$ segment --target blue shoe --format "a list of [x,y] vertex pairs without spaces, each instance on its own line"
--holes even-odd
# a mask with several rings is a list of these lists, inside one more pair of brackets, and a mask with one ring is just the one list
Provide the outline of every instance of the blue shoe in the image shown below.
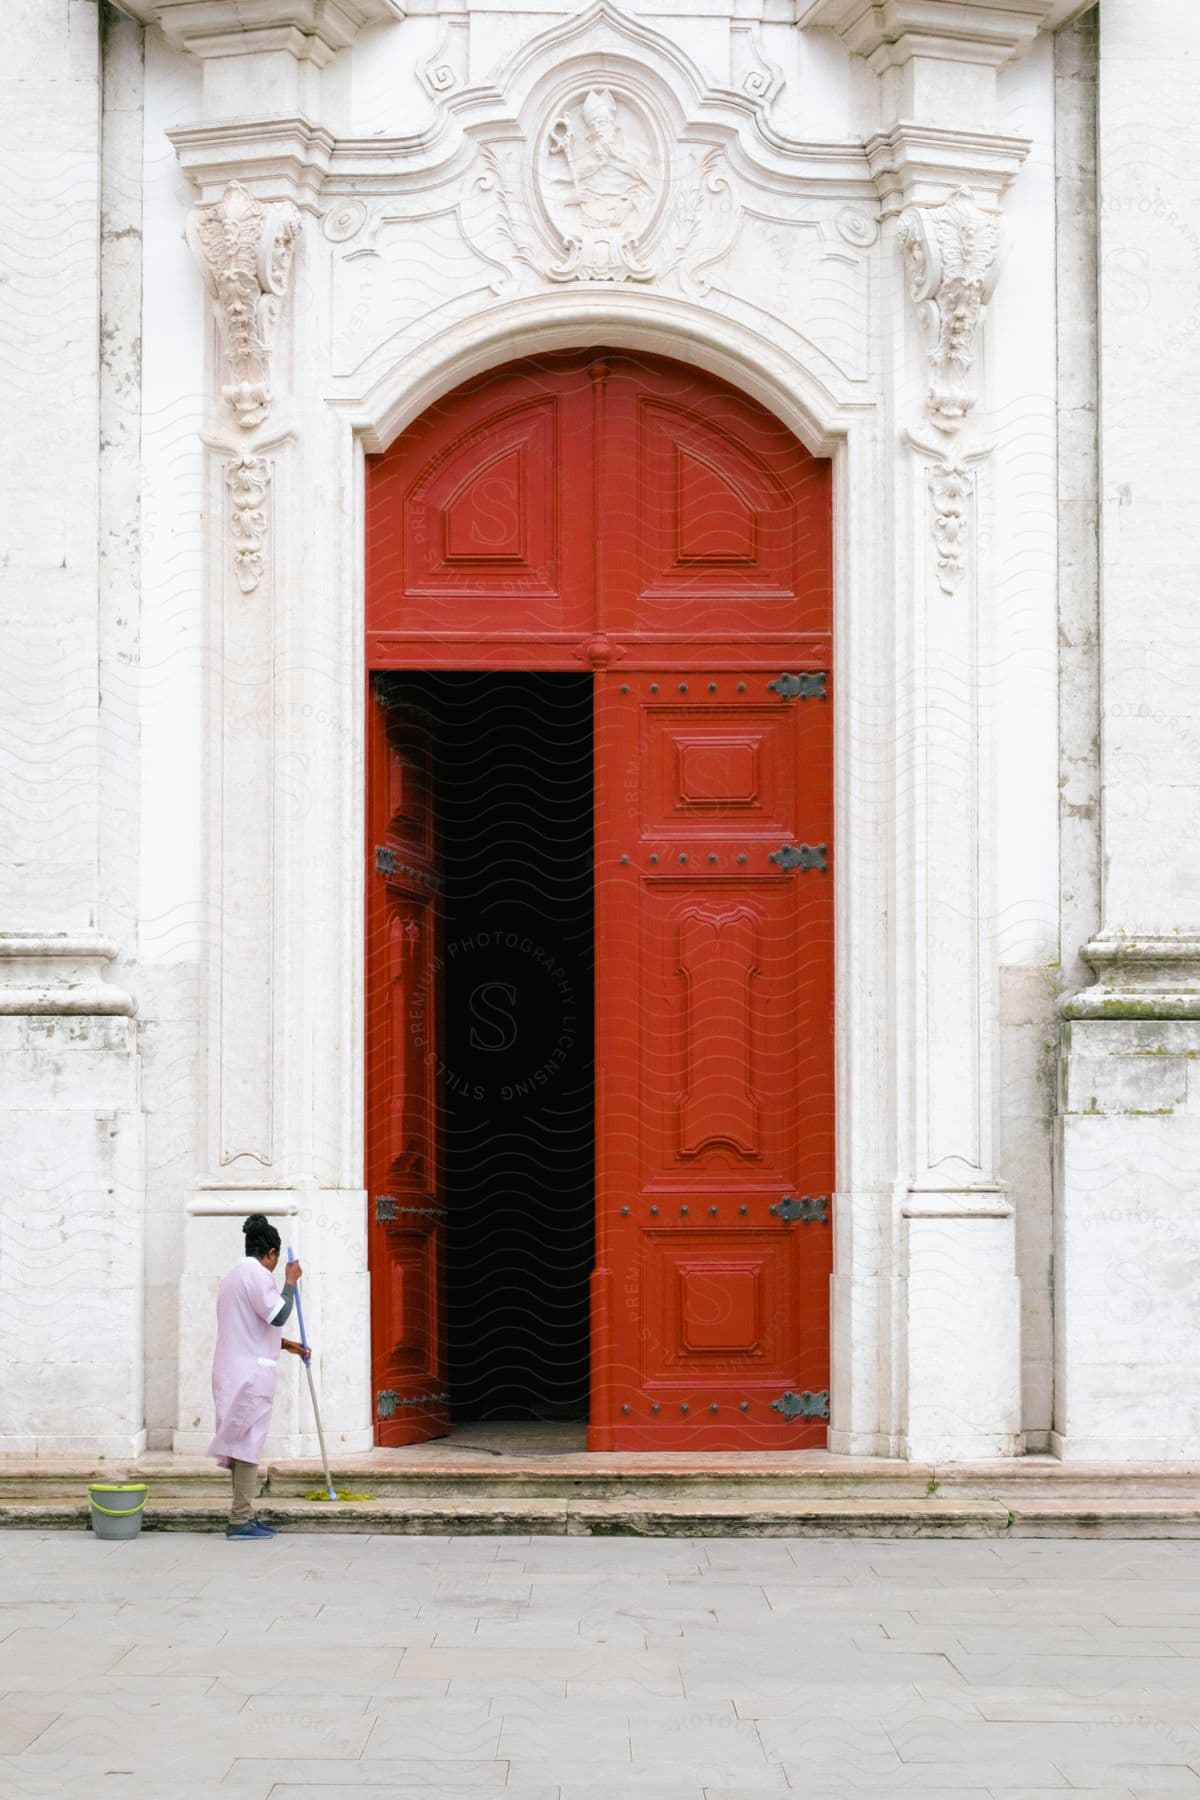
[[253,1528],[259,1536],[268,1537],[274,1537],[277,1533],[277,1528],[260,1520],[256,1519],[252,1521]]
[[274,1535],[269,1530],[265,1532],[259,1529],[254,1521],[239,1525],[227,1525],[225,1533],[227,1539],[239,1541],[244,1540],[257,1540],[269,1535]]

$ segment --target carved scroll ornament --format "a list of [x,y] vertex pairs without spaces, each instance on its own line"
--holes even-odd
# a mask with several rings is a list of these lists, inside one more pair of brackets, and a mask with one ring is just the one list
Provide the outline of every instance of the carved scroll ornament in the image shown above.
[[910,269],[910,291],[930,340],[929,361],[932,376],[926,402],[930,423],[943,432],[957,431],[976,400],[974,388],[975,338],[983,307],[992,294],[998,276],[1001,235],[999,216],[980,207],[970,187],[960,187],[943,204],[909,206],[900,216],[897,241]]
[[263,204],[239,182],[231,181],[219,202],[193,209],[187,221],[187,239],[206,277],[222,341],[226,376],[222,394],[243,428],[252,428],[267,418],[271,406],[270,363],[276,326],[286,292],[294,249],[303,221],[291,201]]
[[931,509],[931,529],[935,552],[938,584],[944,594],[951,597],[957,593],[966,570],[969,520],[968,507],[972,492],[971,477],[964,463],[949,455],[929,469],[928,486]]
[[230,529],[234,553],[234,571],[243,595],[253,592],[262,576],[265,563],[264,548],[267,530],[266,498],[272,475],[271,464],[262,456],[239,456],[231,460],[226,468],[225,479],[231,495],[231,520]]

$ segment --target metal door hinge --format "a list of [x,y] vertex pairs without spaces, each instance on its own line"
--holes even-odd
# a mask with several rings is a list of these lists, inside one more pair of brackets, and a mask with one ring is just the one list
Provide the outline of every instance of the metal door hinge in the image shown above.
[[770,1403],[771,1410],[778,1412],[789,1421],[798,1418],[829,1418],[829,1394],[827,1389],[817,1392],[805,1391],[798,1394],[789,1390]]
[[826,690],[827,671],[794,674],[783,673],[778,679],[767,684],[768,690],[776,692],[784,699],[798,698],[802,699],[815,698],[822,700],[827,699]]
[[375,873],[386,875],[401,875],[440,894],[444,885],[441,877],[429,871],[421,869],[401,859],[400,853],[388,846],[377,846],[375,852]]
[[427,1217],[440,1220],[445,1218],[445,1208],[438,1206],[413,1206],[401,1205],[393,1194],[385,1194],[375,1197],[375,1220],[380,1223],[394,1222],[401,1216]]
[[768,1207],[769,1213],[789,1222],[798,1220],[802,1222],[827,1222],[828,1196],[803,1196],[798,1199],[789,1195]]
[[823,844],[812,845],[802,844],[798,846],[787,845],[781,846],[777,851],[770,853],[769,860],[786,872],[797,869],[808,870],[827,870],[827,845]]
[[450,1398],[449,1393],[425,1394],[407,1397],[400,1397],[395,1390],[379,1390],[376,1396],[376,1404],[377,1416],[381,1419],[391,1418],[398,1410],[405,1408],[428,1408],[441,1404],[449,1404]]

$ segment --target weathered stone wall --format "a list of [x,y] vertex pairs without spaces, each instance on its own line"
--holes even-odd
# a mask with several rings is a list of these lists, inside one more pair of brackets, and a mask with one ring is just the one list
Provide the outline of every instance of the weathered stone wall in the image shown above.
[[1194,1071],[1200,1064],[1200,868],[1195,849],[1200,816],[1200,621],[1195,604],[1196,527],[1190,440],[1200,396],[1200,95],[1194,71],[1194,11],[1180,0],[1103,0],[1099,14],[1098,154],[1099,300],[1098,452],[1100,477],[1099,592],[1103,865],[1098,927],[1084,955],[1097,979],[1068,1000],[1061,1083],[1060,1168],[1056,1208],[1056,1443],[1067,1456],[1194,1457],[1200,1452],[1200,1139]]
[[[136,791],[131,745],[136,731],[138,397],[136,327],[108,309],[101,335],[103,258],[136,318],[140,277],[136,248],[137,145],[117,122],[137,100],[101,84],[100,12],[89,0],[24,0],[4,14],[0,109],[5,180],[0,202],[0,322],[8,425],[0,449],[5,514],[0,589],[3,779],[0,783],[0,1131],[5,1147],[5,1177],[0,1193],[0,1365],[4,1372],[0,1448],[130,1451],[143,1445],[143,1145],[136,1030],[125,968],[110,982],[103,971],[118,956],[127,964],[135,943]],[[112,185],[117,163],[104,157],[105,100],[113,101],[115,139],[132,165],[132,191]]]

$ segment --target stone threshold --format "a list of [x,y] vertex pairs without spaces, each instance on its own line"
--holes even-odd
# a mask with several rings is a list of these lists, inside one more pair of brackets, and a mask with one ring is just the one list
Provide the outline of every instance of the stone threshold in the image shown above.
[[[954,1465],[833,1456],[826,1452],[691,1455],[567,1454],[498,1455],[429,1444],[417,1450],[385,1451],[334,1459],[335,1486],[365,1498],[335,1503],[304,1498],[325,1486],[320,1462],[307,1458],[275,1460],[266,1465],[260,1515],[293,1529],[377,1533],[692,1536],[1054,1536],[1157,1537],[1200,1536],[1200,1467],[1176,1464],[1075,1464],[1044,1455]],[[34,1458],[0,1454],[0,1525],[43,1528],[86,1525],[88,1480],[144,1478],[151,1492],[144,1525],[151,1529],[214,1530],[223,1526],[228,1503],[228,1480],[208,1459],[152,1452],[116,1468],[68,1455]]]

